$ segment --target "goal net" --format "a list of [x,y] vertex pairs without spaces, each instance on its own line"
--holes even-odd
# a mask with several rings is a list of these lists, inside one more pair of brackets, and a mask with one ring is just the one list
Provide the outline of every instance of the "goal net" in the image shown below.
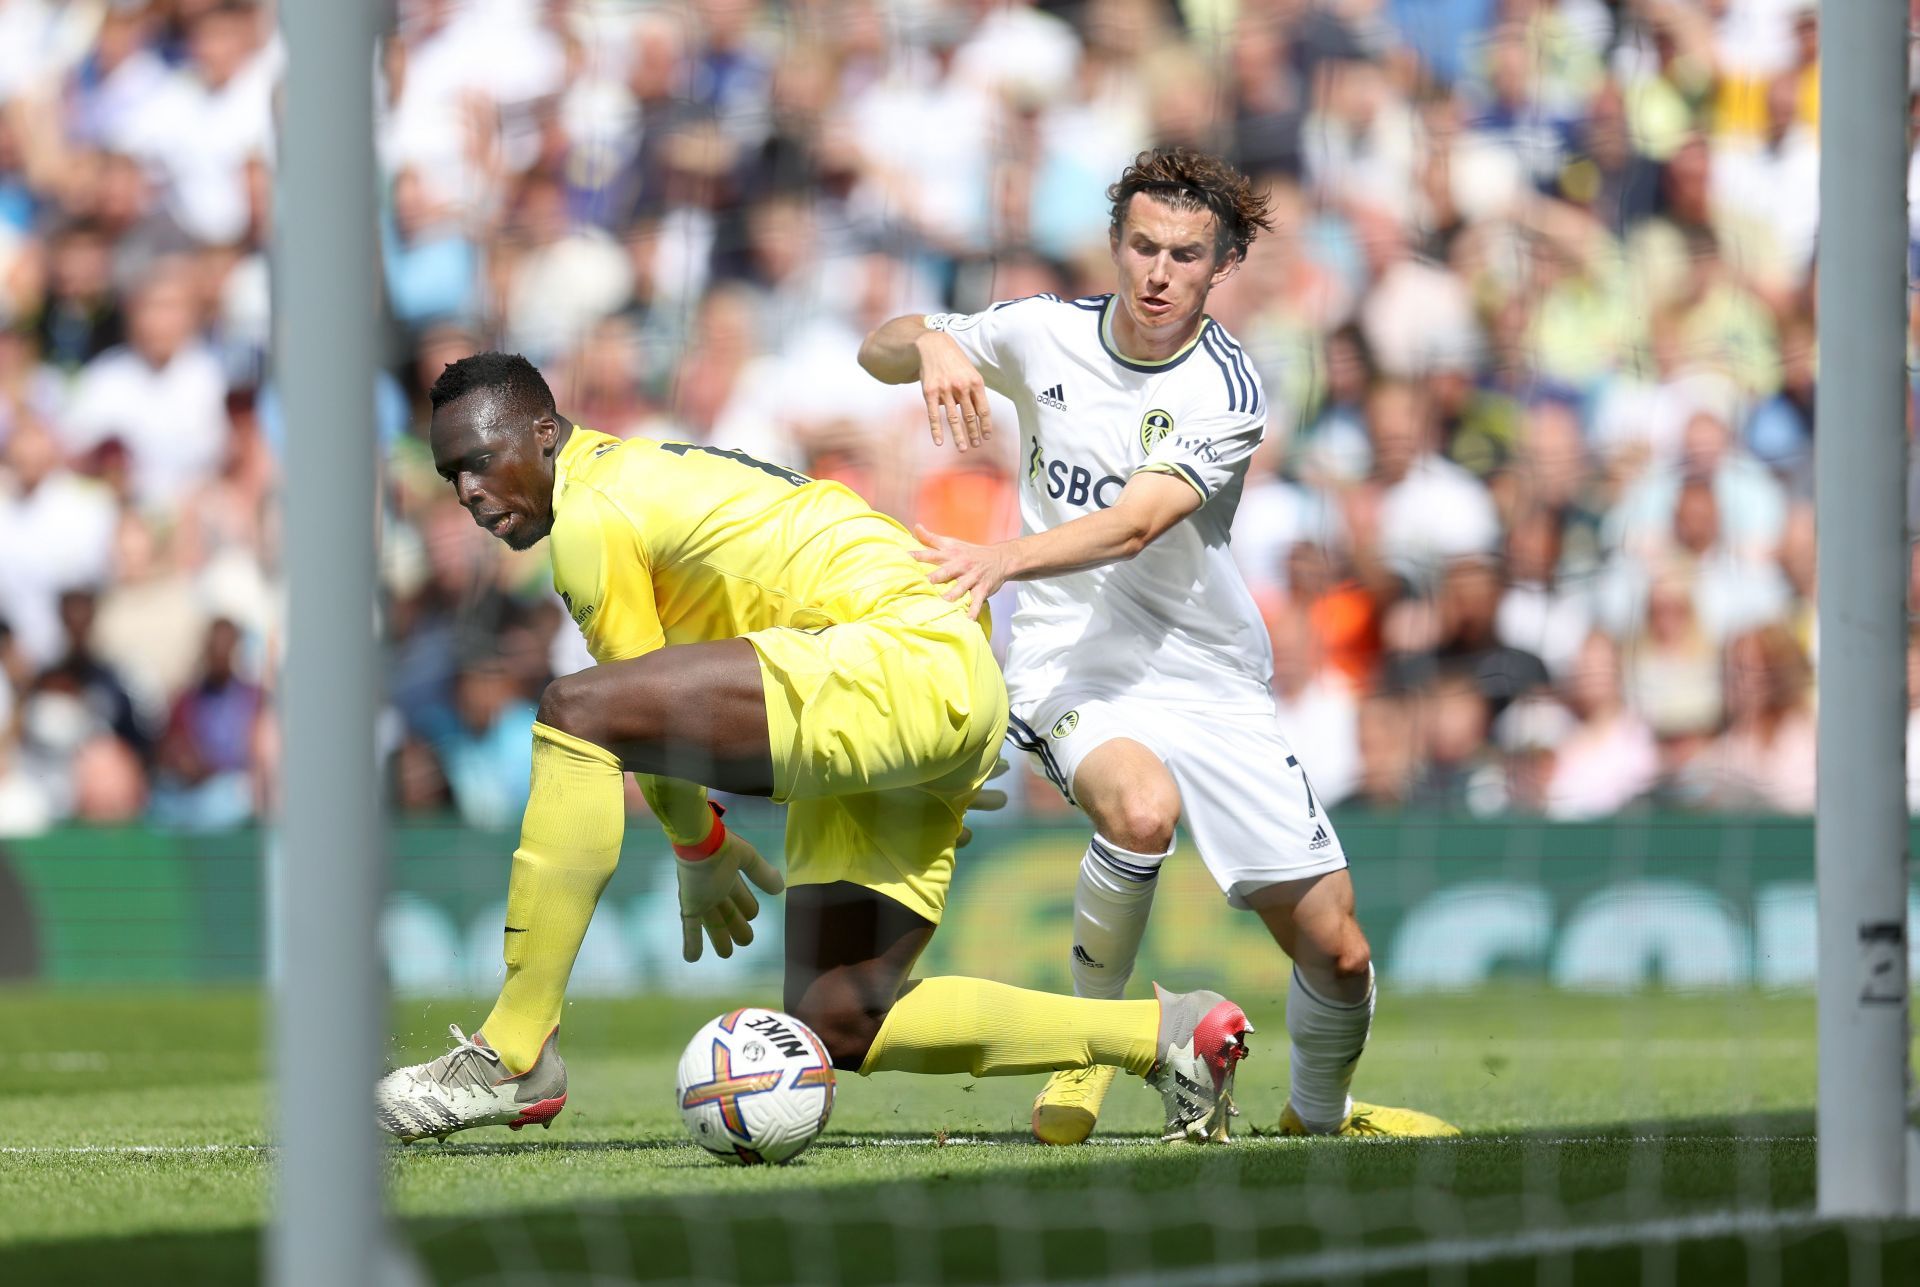
[[[1075,410],[1145,374],[1144,408],[1193,361],[1264,434],[1188,522],[1228,546],[1262,628],[1236,645],[1269,679],[1278,722],[1346,859],[1376,983],[1348,1137],[1296,1138],[1283,1129],[1294,1076],[1286,918],[1230,907],[1211,869],[1262,857],[1208,854],[1179,826],[1126,996],[1214,988],[1253,1021],[1227,1147],[1164,1144],[1161,1096],[1123,1073],[1083,1145],[1042,1146],[1030,1126],[1045,1077],[839,1072],[824,1132],[787,1166],[727,1166],[688,1139],[675,1073],[687,1041],[717,1014],[782,1005],[789,905],[765,897],[750,946],[684,961],[673,850],[630,778],[621,855],[575,959],[563,1017],[567,1107],[548,1130],[481,1129],[382,1153],[386,1208],[419,1275],[444,1283],[1907,1282],[1920,1272],[1920,1237],[1907,1222],[1833,1222],[1816,1213],[1815,709],[1819,696],[1813,465],[1820,18],[1812,4],[1285,0],[999,4],[402,0],[377,58],[380,761],[388,870],[376,948],[392,992],[388,1064],[431,1061],[481,1024],[505,974],[500,943],[542,691],[593,662],[543,551],[511,552],[474,524],[433,459],[428,390],[450,362],[489,349],[526,355],[573,424],[838,483],[909,530],[988,545],[1040,514],[1102,514],[1134,475],[1079,460]],[[0,978],[0,1022],[18,1036],[0,1166],[26,1197],[0,1224],[0,1261],[34,1275],[173,1263],[209,1282],[253,1273],[274,1157],[258,1031],[291,905],[265,911],[287,868],[266,835],[282,785],[275,749],[285,443],[266,331],[269,146],[234,143],[270,107],[289,49],[252,5],[0,8],[0,88],[0,430],[20,539],[0,543]],[[1009,747],[1005,807],[969,813],[942,922],[913,972],[1071,993],[1076,887],[1093,830],[1053,757]],[[1123,239],[1107,189],[1145,148],[1210,152],[1252,180],[1271,223],[1210,287],[1207,338],[1160,365],[1128,358]],[[1036,294],[1083,305],[1057,374],[1005,360],[979,450],[932,442],[920,384],[882,385],[860,367],[862,339],[897,315],[971,315]],[[201,362],[212,439],[196,456],[167,389],[113,367],[107,310],[137,350],[170,324]],[[1222,624],[1171,599],[1146,621],[1091,610],[1114,656]],[[785,810],[720,792],[728,828],[782,866]],[[1371,1106],[1419,1109],[1463,1133],[1422,1139],[1368,1130]],[[988,604],[995,657],[1034,625],[1012,580]],[[1906,940],[1888,939],[1885,1003],[1906,1006]],[[1206,741],[1209,715],[1169,702],[1151,714]],[[106,547],[76,575],[42,566],[91,540]],[[1282,760],[1220,769],[1282,789]],[[675,774],[709,782],[718,767],[682,753]]]

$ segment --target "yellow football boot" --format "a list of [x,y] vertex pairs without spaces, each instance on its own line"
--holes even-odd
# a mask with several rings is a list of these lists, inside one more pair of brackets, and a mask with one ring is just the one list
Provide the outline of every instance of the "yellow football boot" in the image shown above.
[[1102,1103],[1119,1070],[1113,1066],[1098,1065],[1086,1068],[1062,1070],[1053,1073],[1035,1100],[1031,1121],[1032,1134],[1039,1142],[1056,1145],[1072,1145],[1085,1141],[1093,1132]]
[[[1327,1134],[1341,1136],[1428,1137],[1458,1136],[1460,1132],[1458,1128],[1432,1115],[1415,1110],[1366,1104],[1356,1100],[1349,1116],[1338,1129]],[[1284,1109],[1278,1125],[1278,1133],[1285,1136],[1305,1136],[1311,1134],[1290,1103]]]

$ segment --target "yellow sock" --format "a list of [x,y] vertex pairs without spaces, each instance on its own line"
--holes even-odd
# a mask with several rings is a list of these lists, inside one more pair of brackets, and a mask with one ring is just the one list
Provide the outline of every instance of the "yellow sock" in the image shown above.
[[892,1006],[859,1072],[971,1073],[977,1076],[1023,1074],[1109,1063],[1144,1076],[1154,1065],[1160,1017],[1158,1001],[1099,1000],[1027,990],[979,979],[949,976],[921,980]]
[[561,1016],[565,986],[600,894],[617,866],[624,829],[622,774],[618,758],[602,747],[535,722],[529,800],[524,814],[520,845],[514,854],[508,895],[504,949],[507,977],[495,1006],[480,1030],[512,1073],[530,1068]]

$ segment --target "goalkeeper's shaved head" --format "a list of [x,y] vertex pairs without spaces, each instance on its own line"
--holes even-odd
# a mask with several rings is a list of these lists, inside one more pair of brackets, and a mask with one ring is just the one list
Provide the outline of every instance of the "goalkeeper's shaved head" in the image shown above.
[[557,454],[572,426],[559,415],[549,385],[530,361],[518,354],[485,351],[448,364],[428,393],[433,407],[430,441],[437,472],[453,486],[456,498],[480,526],[515,549],[524,549],[544,538],[552,526],[552,498]]
[[504,409],[531,419],[556,414],[557,408],[551,389],[537,368],[521,354],[489,351],[467,356],[447,365],[429,391],[431,404],[435,412],[475,392],[488,392],[499,400]]

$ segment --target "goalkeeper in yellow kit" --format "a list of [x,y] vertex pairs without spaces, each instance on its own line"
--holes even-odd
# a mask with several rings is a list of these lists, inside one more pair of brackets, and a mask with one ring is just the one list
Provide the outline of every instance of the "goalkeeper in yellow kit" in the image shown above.
[[[1154,1001],[1084,1000],[963,977],[908,978],[941,917],[964,812],[995,763],[1007,718],[1006,690],[981,628],[926,580],[914,537],[840,486],[712,446],[615,439],[569,423],[537,370],[521,356],[485,352],[450,364],[431,390],[434,464],[478,524],[517,550],[550,537],[555,583],[598,665],[548,684],[534,726],[531,790],[507,894],[504,988],[481,1028],[438,1059],[391,1073],[375,1089],[379,1123],[405,1142],[480,1125],[550,1123],[567,1099],[557,1037],[566,981],[598,898],[617,863],[624,827],[622,772],[633,771],[676,851],[686,959],[698,959],[703,932],[721,956],[750,941],[758,904],[746,881],[773,895],[787,885],[784,1008],[816,1030],[838,1069],[1005,1075],[1113,1064],[1150,1079],[1166,1100],[1168,1139],[1225,1139],[1235,1063],[1246,1053],[1244,1013],[1214,992],[1159,993]],[[786,879],[724,824],[705,796],[708,786],[787,803]]]

